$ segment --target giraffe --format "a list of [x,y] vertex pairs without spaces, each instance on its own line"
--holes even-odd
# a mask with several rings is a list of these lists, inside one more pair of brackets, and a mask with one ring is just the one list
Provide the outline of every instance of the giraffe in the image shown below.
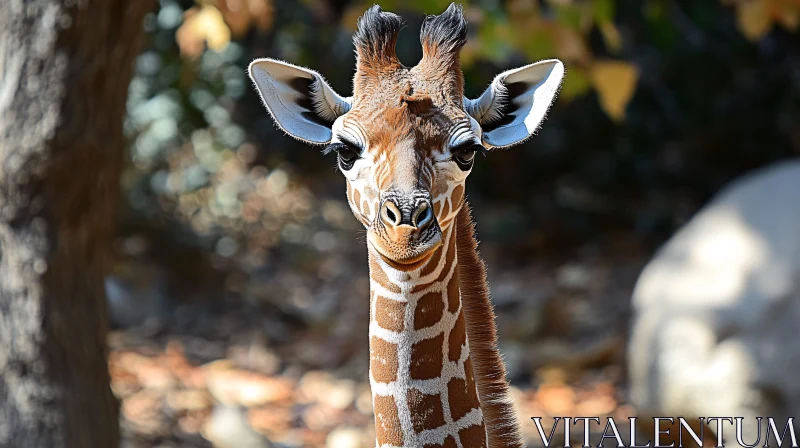
[[404,21],[398,16],[373,5],[359,20],[355,34],[356,65],[352,96],[344,97],[335,92],[318,72],[274,59],[257,59],[249,65],[250,76],[268,112],[284,133],[336,155],[338,167],[346,179],[347,197],[352,213],[367,229],[367,251],[370,275],[369,374],[375,420],[376,447],[476,448],[524,447],[518,422],[510,400],[504,366],[498,350],[494,310],[490,300],[484,264],[478,253],[471,211],[465,196],[465,181],[474,166],[476,154],[514,146],[534,135],[556,96],[565,72],[559,60],[547,60],[500,73],[478,99],[465,99],[459,53],[467,39],[467,24],[460,6],[452,3],[444,13],[425,18],[420,35],[424,55],[416,66],[404,67],[395,54],[396,39]]

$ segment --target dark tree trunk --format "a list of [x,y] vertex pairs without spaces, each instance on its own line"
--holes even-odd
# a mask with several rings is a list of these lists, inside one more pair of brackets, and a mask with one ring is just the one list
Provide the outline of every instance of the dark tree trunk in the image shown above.
[[107,312],[103,287],[123,153],[122,119],[133,64],[142,34],[142,19],[150,4],[148,0],[0,0],[0,447],[114,447],[118,445],[118,403],[110,391],[106,352]]

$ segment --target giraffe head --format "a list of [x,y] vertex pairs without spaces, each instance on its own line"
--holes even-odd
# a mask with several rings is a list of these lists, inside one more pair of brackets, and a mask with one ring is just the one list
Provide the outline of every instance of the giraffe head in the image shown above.
[[460,6],[452,4],[443,14],[426,18],[421,30],[422,60],[414,67],[404,67],[395,54],[396,37],[403,25],[401,18],[374,5],[360,18],[354,39],[357,61],[352,97],[342,97],[333,90],[318,72],[273,59],[260,59],[252,62],[248,70],[266,107],[281,129],[295,138],[314,145],[326,145],[324,152],[336,154],[339,168],[346,178],[348,200],[355,217],[367,228],[368,242],[381,258],[393,267],[406,271],[421,266],[441,243],[443,231],[447,230],[464,202],[464,183],[474,164],[476,154],[521,143],[535,133],[556,95],[564,74],[563,64],[557,60],[544,61],[500,73],[479,98],[471,100],[464,97],[459,54],[467,38],[467,25]]

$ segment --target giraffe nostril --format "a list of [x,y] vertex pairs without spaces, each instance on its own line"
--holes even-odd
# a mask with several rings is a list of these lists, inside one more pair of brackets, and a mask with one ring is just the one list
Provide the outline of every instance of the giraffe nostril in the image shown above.
[[401,213],[394,203],[388,200],[383,203],[381,212],[381,216],[383,220],[387,225],[392,226],[396,226],[400,224],[401,218]]
[[433,221],[433,214],[431,208],[427,202],[422,202],[415,212],[413,218],[413,223],[417,228],[421,230],[429,226]]

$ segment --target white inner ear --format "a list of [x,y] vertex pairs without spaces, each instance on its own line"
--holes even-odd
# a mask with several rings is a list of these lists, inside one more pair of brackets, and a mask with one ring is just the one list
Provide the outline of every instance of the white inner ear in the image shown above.
[[539,128],[556,96],[564,76],[564,66],[560,60],[546,60],[504,72],[497,76],[486,91],[478,98],[474,100],[464,99],[464,108],[483,128],[483,143],[488,146],[500,148],[522,143],[534,134]]
[[320,74],[312,70],[296,66],[282,61],[267,58],[253,61],[250,65],[248,72],[258,91],[263,103],[279,127],[288,134],[300,140],[314,144],[325,144],[330,142],[332,135],[331,126],[335,119],[350,110],[350,98],[343,98],[331,88]]

